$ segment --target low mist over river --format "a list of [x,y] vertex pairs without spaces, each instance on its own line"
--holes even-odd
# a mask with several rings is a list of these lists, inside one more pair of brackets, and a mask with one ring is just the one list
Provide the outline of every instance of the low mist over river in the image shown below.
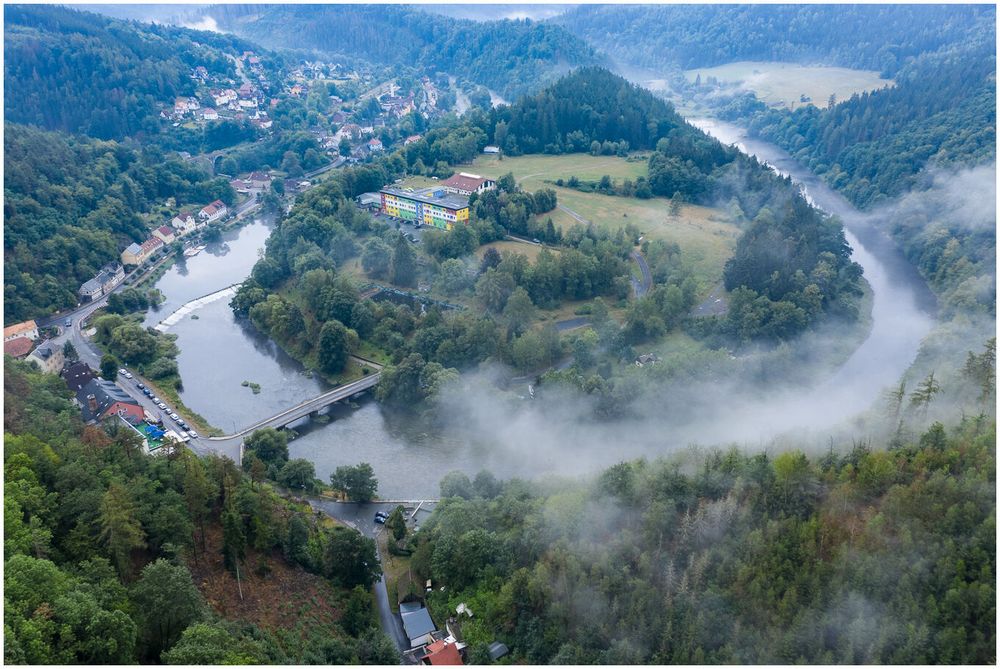
[[[871,334],[840,369],[809,392],[771,387],[766,392],[729,396],[719,389],[724,400],[710,403],[683,425],[665,425],[651,413],[650,418],[602,425],[587,424],[587,405],[574,400],[543,415],[528,399],[513,405],[499,404],[480,375],[467,376],[477,388],[464,388],[449,399],[446,426],[436,431],[391,414],[367,396],[354,406],[333,407],[329,423],[312,422],[294,427],[301,435],[290,443],[290,455],[314,461],[318,477],[326,479],[337,466],[367,461],[374,467],[383,497],[416,497],[437,495],[439,478],[455,468],[472,475],[486,467],[501,477],[583,474],[625,459],[663,454],[691,443],[709,444],[732,442],[757,449],[789,430],[822,431],[869,407],[885,387],[895,383],[915,357],[921,340],[932,326],[933,299],[924,282],[871,221],[776,147],[747,139],[738,127],[713,121],[695,123],[726,143],[734,143],[805,185],[812,202],[844,220],[850,242],[874,292]],[[200,308],[167,330],[178,336],[178,363],[184,386],[181,397],[187,405],[228,434],[329,389],[252,327],[235,319],[225,297]],[[269,225],[259,219],[169,270],[157,284],[167,301],[146,319],[152,326],[187,302],[239,282],[248,275],[269,232]],[[244,380],[261,385],[259,395],[241,385]]]

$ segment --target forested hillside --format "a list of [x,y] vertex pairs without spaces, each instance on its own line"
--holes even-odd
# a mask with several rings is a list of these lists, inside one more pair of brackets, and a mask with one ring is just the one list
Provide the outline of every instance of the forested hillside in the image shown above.
[[92,278],[99,268],[118,257],[120,250],[132,242],[145,240],[151,227],[142,217],[172,197],[177,207],[196,203],[205,204],[219,198],[231,204],[236,196],[226,179],[212,178],[193,165],[176,158],[168,159],[155,147],[138,150],[116,142],[66,135],[8,123],[4,133],[4,269],[4,322],[20,321],[77,304],[79,285]]
[[211,73],[235,77],[234,65],[224,54],[238,54],[255,46],[231,36],[156,25],[126,22],[56,6],[5,6],[4,17],[5,42],[4,46],[5,116],[8,121],[36,125],[46,129],[85,134],[103,139],[120,139],[133,136],[148,139],[160,134],[159,105],[173,105],[174,97],[193,94],[195,85],[190,76],[192,67],[203,66]]
[[536,88],[572,67],[596,62],[597,58],[593,50],[567,30],[555,25],[525,21],[493,21],[483,23],[454,19],[401,6],[347,5],[325,6],[309,5],[216,5],[209,12],[223,27],[272,48],[310,49],[365,59],[375,63],[412,65],[417,63],[485,85],[510,98]]
[[890,78],[914,56],[960,42],[995,19],[992,7],[969,5],[684,5],[643,6],[583,5],[551,20],[563,26],[625,63],[656,69],[708,67],[740,60],[787,61],[877,70]]
[[919,57],[899,73],[897,86],[853,97],[827,110],[804,104],[792,113],[768,109],[760,102],[750,108],[725,110],[722,115],[748,122],[750,131],[787,149],[860,207],[869,207],[906,192],[918,184],[920,171],[929,166],[974,165],[995,159],[996,116],[995,111],[996,88],[993,32],[965,47]]
[[[83,425],[62,379],[6,357],[4,367],[4,664],[352,664],[392,664],[399,661],[393,644],[377,628],[368,588],[378,575],[374,543],[353,530],[321,526],[310,512],[281,499],[268,485],[249,479],[233,461],[213,455],[202,460],[186,449],[156,458],[144,455],[137,447],[138,434],[124,426],[109,431]],[[264,616],[254,610],[259,588],[279,597],[294,596],[295,617],[276,616],[290,604],[274,600],[263,602]],[[247,605],[236,597],[236,565],[241,564]],[[279,591],[272,582],[279,578],[296,593]],[[216,612],[222,605],[231,607],[229,620]],[[218,582],[219,593],[199,591]]]
[[427,598],[437,616],[452,615],[462,601],[475,615],[459,618],[472,662],[485,662],[487,644],[498,638],[510,647],[513,661],[534,664],[992,664],[995,660],[995,421],[982,415],[949,431],[938,422],[912,442],[881,450],[862,443],[845,453],[810,458],[795,449],[777,454],[716,450],[653,461],[626,462],[607,469],[591,483],[510,481],[503,485],[480,473],[473,482],[457,471],[441,480],[443,501],[410,542],[414,583],[430,577],[437,587]]
[[[524,96],[511,105],[498,108],[492,112],[491,121],[494,125],[493,141],[508,153],[555,153],[589,151],[593,142],[626,142],[625,151],[653,148],[659,138],[665,137],[676,128],[692,137],[703,134],[690,128],[671,106],[647,91],[633,85],[603,68],[581,68],[534,95]],[[719,146],[714,140],[708,140],[712,145]]]

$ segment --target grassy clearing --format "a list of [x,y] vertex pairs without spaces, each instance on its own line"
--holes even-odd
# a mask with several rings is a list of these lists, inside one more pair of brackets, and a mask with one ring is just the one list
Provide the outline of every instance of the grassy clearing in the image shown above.
[[[499,252],[509,251],[526,256],[533,263],[544,247],[536,244],[518,241],[507,240],[492,242],[482,246],[475,252],[481,260],[489,248],[494,248]],[[549,246],[548,251],[556,256],[560,253],[560,249]]]
[[[689,262],[702,291],[707,291],[720,280],[724,263],[732,254],[739,232],[722,210],[692,205],[684,206],[676,217],[669,214],[670,201],[662,197],[645,200],[589,193],[554,186],[549,182],[575,175],[582,179],[598,179],[606,173],[615,179],[634,178],[647,174],[646,160],[629,160],[617,157],[574,154],[561,156],[535,155],[498,160],[495,156],[479,157],[472,166],[473,171],[494,178],[511,171],[527,191],[549,186],[556,191],[559,203],[600,227],[614,231],[631,222],[639,227],[645,237],[677,243],[681,247],[684,259]],[[541,215],[542,219],[552,218],[554,225],[564,230],[579,222],[572,215],[561,209]]]
[[[835,94],[838,101],[847,100],[854,94],[894,85],[892,80],[879,78],[879,72],[835,67],[817,67],[780,62],[739,61],[715,67],[686,70],[685,75],[691,82],[700,74],[703,81],[710,76],[727,83],[740,83],[767,104],[792,109],[803,104],[812,104],[821,108],[827,108],[829,95]],[[803,94],[812,98],[812,103],[801,103],[799,98]]]
[[575,176],[582,180],[599,180],[602,176],[607,175],[617,180],[628,178],[634,180],[641,176],[647,176],[647,155],[635,154],[632,160],[611,156],[592,156],[588,154],[544,155],[536,154],[516,157],[481,156],[477,158],[468,170],[462,170],[497,178],[509,172],[513,173],[521,185],[528,191],[534,191],[542,187],[551,186],[548,182]]

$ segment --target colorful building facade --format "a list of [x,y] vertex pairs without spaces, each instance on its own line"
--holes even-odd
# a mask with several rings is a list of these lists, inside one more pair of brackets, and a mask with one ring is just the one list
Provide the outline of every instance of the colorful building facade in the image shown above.
[[449,193],[441,189],[428,188],[415,190],[394,188],[389,187],[380,191],[382,212],[394,218],[447,230],[451,230],[456,223],[467,224],[469,219],[469,211],[468,198]]

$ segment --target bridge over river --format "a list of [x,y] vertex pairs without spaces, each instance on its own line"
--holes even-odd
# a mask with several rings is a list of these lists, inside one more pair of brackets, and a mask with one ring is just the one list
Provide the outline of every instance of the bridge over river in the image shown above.
[[213,442],[213,448],[217,447],[219,442],[231,442],[242,441],[255,431],[268,427],[278,429],[293,423],[335,403],[351,398],[364,392],[377,385],[380,379],[381,372],[377,372],[361,379],[338,387],[313,398],[304,401],[273,416],[264,419],[244,429],[229,435],[208,437],[208,441]]

